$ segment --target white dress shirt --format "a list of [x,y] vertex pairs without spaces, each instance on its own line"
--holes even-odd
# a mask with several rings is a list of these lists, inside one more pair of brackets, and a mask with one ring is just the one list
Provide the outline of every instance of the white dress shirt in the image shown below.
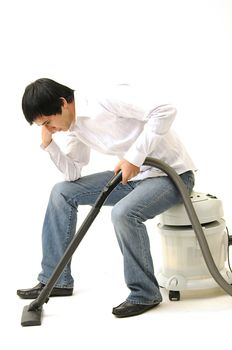
[[138,180],[150,177],[165,175],[161,170],[154,168],[142,165],[146,157],[153,157],[164,161],[172,167],[180,174],[188,170],[196,170],[195,166],[182,143],[172,129],[172,124],[177,113],[176,109],[172,105],[157,101],[155,97],[148,96],[146,91],[138,93],[129,85],[123,84],[107,90],[107,93],[98,93],[99,97],[91,94],[82,96],[80,92],[75,92],[75,99],[76,119],[70,128],[68,137],[67,150],[64,154],[54,140],[45,149],[57,167],[64,175],[65,180],[70,181],[77,180],[81,175],[81,168],[89,162],[91,149],[110,155],[116,156],[120,159],[125,159],[136,166],[140,167],[140,173],[132,180]]

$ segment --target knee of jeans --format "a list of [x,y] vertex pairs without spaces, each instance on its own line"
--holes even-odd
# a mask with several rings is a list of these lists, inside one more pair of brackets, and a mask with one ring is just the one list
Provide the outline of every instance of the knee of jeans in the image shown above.
[[67,192],[66,184],[65,180],[64,182],[61,182],[54,185],[51,192],[50,198],[56,203],[57,203],[61,200],[63,201]]
[[112,208],[111,215],[111,219],[114,226],[120,224],[121,224],[128,221],[128,219],[129,215],[130,215],[128,211],[125,207],[118,204],[117,204]]

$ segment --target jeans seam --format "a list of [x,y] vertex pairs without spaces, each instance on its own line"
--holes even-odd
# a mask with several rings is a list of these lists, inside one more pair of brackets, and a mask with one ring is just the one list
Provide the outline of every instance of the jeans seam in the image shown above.
[[[132,220],[137,232],[136,233],[139,238],[141,250],[142,252],[142,256],[144,267],[147,275],[148,271],[148,266],[149,266],[147,258],[146,257],[145,250],[144,246],[145,247],[143,235],[139,234],[141,233],[137,226],[138,222],[138,218],[130,216],[129,215],[129,219]],[[142,222],[140,223],[143,225],[145,225]]]
[[[141,235],[141,232],[137,226],[137,225],[139,222],[138,218],[137,218],[133,216],[129,215],[128,219],[132,221],[132,223],[136,229],[136,233],[138,237],[140,242],[140,246],[142,254],[143,265],[144,271],[149,279],[151,279],[151,277],[149,269],[149,263],[147,257],[146,251],[145,248],[146,244],[145,243],[144,237],[145,236]],[[149,237],[147,233],[148,242],[149,241]],[[142,221],[140,224],[144,225]],[[156,288],[158,288],[157,285]],[[153,280],[152,282],[154,282]],[[146,228],[145,229],[146,231]]]
[[[70,210],[68,218],[68,222],[67,229],[65,233],[64,250],[65,252],[67,248],[69,243],[70,243],[71,230],[71,226],[72,218],[73,214],[76,209],[77,208],[73,208],[73,206],[69,203],[68,202],[61,192],[61,195],[70,206]],[[63,271],[64,281],[66,285],[67,283],[67,276],[68,270],[67,272],[67,267],[66,265]],[[75,232],[74,233],[75,235]]]

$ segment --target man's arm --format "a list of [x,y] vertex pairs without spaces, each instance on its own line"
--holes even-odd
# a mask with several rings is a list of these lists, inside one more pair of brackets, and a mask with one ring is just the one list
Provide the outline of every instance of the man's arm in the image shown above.
[[123,160],[118,163],[115,169],[120,169],[124,170],[125,176],[123,174],[124,182],[132,177],[133,173],[138,174],[138,171],[147,156],[152,153],[154,155],[157,149],[157,157],[159,157],[159,144],[161,139],[168,133],[175,118],[177,112],[174,106],[170,104],[162,104],[157,97],[157,103],[155,103],[153,97],[147,95],[146,91],[139,91],[128,85],[122,85],[124,86],[119,86],[113,91],[112,95],[105,99],[104,103],[107,109],[114,113],[117,117],[131,119],[133,124],[133,119],[138,120],[144,123],[144,128],[136,140],[124,155]]
[[69,141],[67,145],[67,151],[68,152],[64,153],[52,138],[52,134],[47,130],[42,129],[42,147],[45,151],[49,153],[51,159],[56,166],[64,175],[64,179],[67,181],[74,181],[81,177],[81,173],[82,167],[88,163],[90,158],[90,150],[88,146],[84,145],[81,141],[77,139],[75,133],[70,133],[69,137]]
[[175,118],[177,112],[175,108],[171,105],[160,105],[151,110],[146,114],[145,113],[143,119],[145,122],[143,130],[136,140],[123,157],[131,163],[139,167],[142,165],[145,159],[149,154],[154,153],[157,149],[157,158],[159,155],[159,144],[161,139],[168,133]]

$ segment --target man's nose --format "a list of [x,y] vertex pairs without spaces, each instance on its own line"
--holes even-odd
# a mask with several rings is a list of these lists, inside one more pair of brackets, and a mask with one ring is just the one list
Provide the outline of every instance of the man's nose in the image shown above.
[[55,132],[56,131],[56,127],[52,126],[48,126],[50,125],[46,126],[46,128],[47,128],[49,132]]

